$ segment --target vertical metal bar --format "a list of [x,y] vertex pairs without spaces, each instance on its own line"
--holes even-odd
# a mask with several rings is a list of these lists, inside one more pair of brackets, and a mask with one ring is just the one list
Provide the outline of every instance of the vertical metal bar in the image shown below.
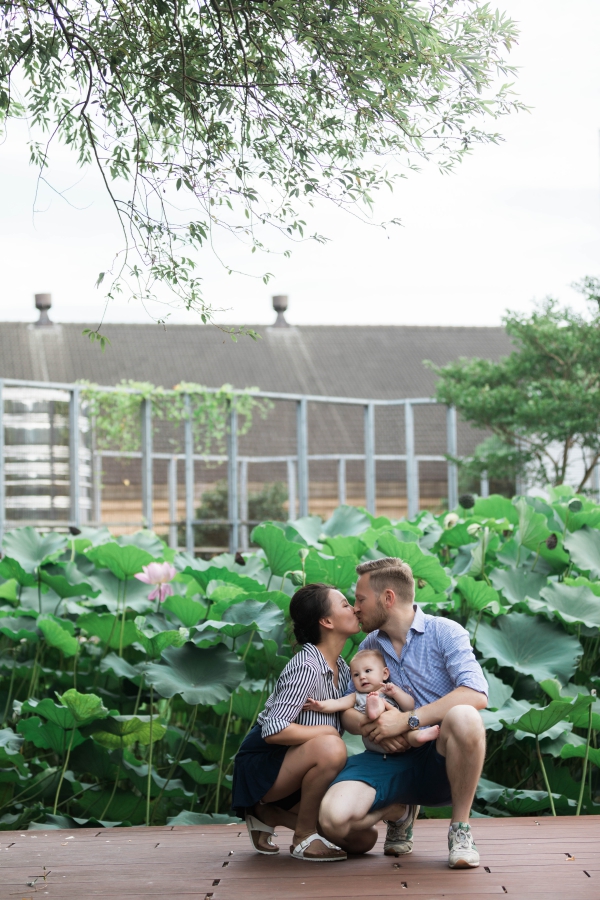
[[78,528],[80,524],[80,489],[79,466],[80,461],[79,454],[80,437],[79,420],[80,393],[78,387],[74,387],[71,391],[69,410],[69,472],[70,495],[70,518],[73,525]]
[[237,431],[238,426],[237,419],[237,411],[235,405],[235,401],[231,401],[229,416],[228,439],[228,508],[229,530],[229,549],[231,553],[236,553],[239,548],[239,511],[238,488]]
[[411,403],[408,400],[405,404],[405,435],[406,469],[407,510],[409,519],[416,516],[419,510],[419,495],[417,462],[415,456],[414,411]]
[[173,455],[169,461],[168,476],[168,504],[169,526],[169,547],[177,550],[178,546],[177,507],[178,481],[177,476],[177,457]]
[[184,400],[186,411],[186,416],[184,425],[185,447],[185,493],[186,549],[189,554],[194,555],[194,532],[192,522],[194,518],[194,473],[192,412],[190,396],[185,393]]
[[142,485],[142,505],[143,527],[151,530],[153,525],[153,469],[152,446],[152,408],[151,399],[144,398],[141,405],[141,421]]
[[96,527],[100,527],[102,518],[102,507],[101,503],[102,489],[102,454],[98,451],[93,451],[92,458],[92,478],[93,480],[92,491],[93,513],[92,511],[93,522]]
[[346,461],[343,457],[338,460],[338,502],[340,506],[346,504]]
[[[457,457],[458,450],[457,445],[457,415],[455,407],[449,406],[447,409],[447,454],[455,458]],[[448,499],[448,509],[453,510],[458,504],[458,471],[455,463],[448,461],[447,465]]]
[[241,522],[240,527],[240,546],[242,551],[247,551],[249,547],[248,508],[248,459],[244,458],[240,460],[239,501],[240,518]]
[[592,471],[592,495],[596,503],[600,503],[600,465],[598,462],[594,467]]
[[288,521],[294,521],[297,516],[296,483],[296,464],[294,460],[288,458],[287,463],[288,498]]
[[480,495],[483,499],[489,497],[489,484],[488,473],[486,469],[481,473],[480,482]]
[[376,502],[376,474],[375,451],[375,408],[373,402],[364,406],[364,434],[365,456],[365,482],[366,508],[369,513],[375,516]]
[[297,450],[298,472],[299,517],[304,517],[309,515],[309,482],[308,459],[308,404],[306,398],[302,398],[297,404]]
[[5,504],[5,455],[4,451],[5,447],[4,434],[4,391],[3,380],[0,378],[0,546],[2,542],[4,534],[4,525],[6,517]]

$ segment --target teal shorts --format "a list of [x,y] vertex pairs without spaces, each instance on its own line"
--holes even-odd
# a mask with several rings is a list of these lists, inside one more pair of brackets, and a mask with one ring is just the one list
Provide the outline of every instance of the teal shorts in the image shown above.
[[437,752],[434,740],[418,748],[414,748],[402,753],[382,754],[368,750],[349,758],[344,768],[336,778],[333,784],[345,781],[361,781],[373,787],[377,794],[370,810],[374,811],[396,803],[429,806],[442,806],[451,805],[451,791],[446,772],[446,758]]

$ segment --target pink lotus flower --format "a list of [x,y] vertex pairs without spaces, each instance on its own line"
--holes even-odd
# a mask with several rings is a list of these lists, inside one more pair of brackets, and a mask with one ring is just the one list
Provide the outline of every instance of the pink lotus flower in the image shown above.
[[172,587],[169,583],[177,573],[175,568],[168,563],[159,563],[153,562],[146,566],[143,566],[143,573],[136,574],[135,578],[146,584],[152,585],[156,585],[155,590],[150,593],[148,597],[150,601],[155,600],[161,602],[175,593]]

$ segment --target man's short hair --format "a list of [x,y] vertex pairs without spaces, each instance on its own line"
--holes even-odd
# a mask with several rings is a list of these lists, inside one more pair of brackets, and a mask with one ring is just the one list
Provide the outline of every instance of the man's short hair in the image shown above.
[[401,601],[413,603],[415,594],[414,578],[410,566],[399,558],[387,557],[359,564],[356,568],[358,575],[369,574],[369,584],[378,596],[386,589],[392,589]]

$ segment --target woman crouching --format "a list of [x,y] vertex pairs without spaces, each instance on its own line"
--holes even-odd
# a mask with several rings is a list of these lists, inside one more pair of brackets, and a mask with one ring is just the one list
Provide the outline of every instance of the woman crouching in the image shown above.
[[280,848],[270,840],[276,826],[289,827],[294,833],[290,853],[297,859],[319,862],[339,861],[346,858],[346,853],[318,834],[317,828],[320,803],[329,786],[346,762],[346,748],[342,740],[339,714],[302,710],[308,699],[328,700],[343,697],[349,681],[349,668],[340,655],[348,637],[361,630],[352,608],[341,592],[324,584],[310,584],[296,592],[289,605],[295,638],[303,647],[285,667],[256,724],[242,743],[235,760],[232,791],[232,805],[245,820],[253,846],[261,854],[277,854]]

